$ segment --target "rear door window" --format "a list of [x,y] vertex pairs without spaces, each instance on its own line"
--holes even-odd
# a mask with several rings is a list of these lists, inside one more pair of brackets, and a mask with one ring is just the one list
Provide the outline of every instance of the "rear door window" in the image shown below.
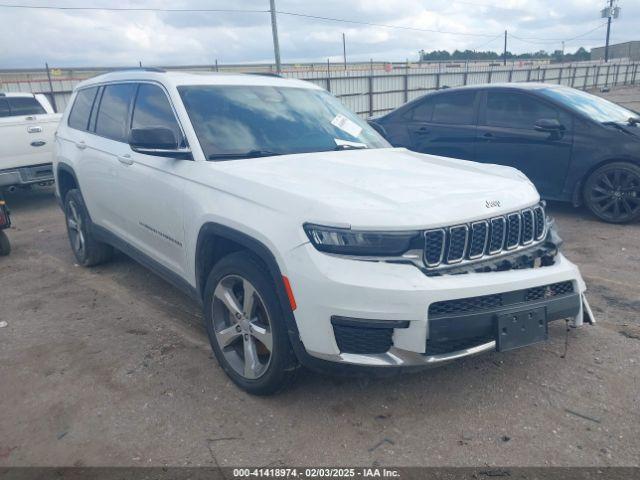
[[0,118],[2,117],[6,117],[10,116],[10,111],[8,101],[4,98],[0,98]]
[[102,96],[96,121],[96,134],[120,142],[126,143],[128,139],[128,121],[130,108],[137,84],[133,83],[124,83],[122,84],[114,84],[105,86]]
[[181,140],[183,136],[177,120],[167,96],[161,87],[151,84],[141,83],[137,95],[132,120],[132,129],[153,128],[161,127],[169,129],[173,131],[177,139]]
[[473,90],[468,92],[460,92],[436,95],[433,99],[433,104],[432,123],[460,125],[471,125],[475,124],[475,102],[476,94]]
[[78,91],[71,111],[69,116],[68,125],[72,128],[80,130],[87,130],[88,128],[89,119],[98,87],[92,87]]
[[33,97],[7,97],[12,116],[45,114],[47,112],[42,105]]
[[487,94],[486,116],[486,125],[519,129],[533,129],[536,121],[542,119],[554,119],[566,122],[561,114],[560,110],[552,106],[529,95],[519,93],[507,92],[493,92],[489,91]]

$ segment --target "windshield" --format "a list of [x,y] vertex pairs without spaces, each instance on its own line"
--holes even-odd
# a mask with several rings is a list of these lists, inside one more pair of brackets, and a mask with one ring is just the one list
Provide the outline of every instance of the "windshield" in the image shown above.
[[179,91],[206,157],[211,160],[219,160],[357,148],[386,148],[390,145],[364,121],[348,110],[333,96],[322,90],[284,87],[258,86],[199,85],[179,87]]
[[542,94],[586,115],[595,121],[600,122],[606,122],[627,123],[630,118],[637,118],[639,114],[602,98],[579,90],[571,89],[545,88],[540,91]]

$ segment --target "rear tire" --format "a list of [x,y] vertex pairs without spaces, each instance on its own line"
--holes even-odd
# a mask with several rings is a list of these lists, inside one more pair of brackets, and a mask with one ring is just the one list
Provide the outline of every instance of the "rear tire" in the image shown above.
[[257,395],[270,395],[282,390],[294,381],[299,365],[291,347],[282,308],[278,299],[272,277],[257,257],[247,251],[239,251],[224,257],[215,265],[210,273],[205,287],[204,306],[204,316],[209,339],[216,358],[225,372],[235,384],[249,393]]
[[585,203],[589,210],[600,219],[609,223],[628,223],[640,219],[640,167],[634,164],[626,162],[613,162],[597,168],[586,180],[583,192]]
[[113,252],[113,247],[97,240],[92,232],[90,218],[79,189],[72,189],[65,195],[64,209],[68,235],[72,250],[79,264],[86,267],[90,267],[104,263],[111,259]]
[[8,238],[5,232],[1,230],[0,231],[0,256],[8,256],[11,250],[11,246]]

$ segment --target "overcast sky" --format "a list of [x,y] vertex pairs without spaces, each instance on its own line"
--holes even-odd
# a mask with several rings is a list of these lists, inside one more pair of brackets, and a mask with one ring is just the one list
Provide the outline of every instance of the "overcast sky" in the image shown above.
[[[501,51],[504,29],[510,32],[509,50],[516,53],[543,49],[550,51],[561,48],[561,39],[567,39],[566,50],[571,52],[581,45],[587,48],[603,45],[606,27],[587,33],[606,21],[598,17],[605,0],[276,0],[277,8],[281,11],[433,30],[437,32],[396,29],[337,22],[279,14],[278,19],[282,62],[341,60],[342,53],[341,32],[346,33],[348,60],[416,60],[420,49],[476,49]],[[217,58],[220,63],[274,62],[269,13],[209,13],[84,11],[0,8],[0,68],[39,67],[46,61],[53,66],[127,66],[141,61],[147,65],[179,65],[212,64]],[[50,0],[0,0],[0,4],[11,5],[178,8],[222,8],[267,10],[269,0]],[[620,0],[621,16],[612,26],[612,43],[640,39],[640,0]]]

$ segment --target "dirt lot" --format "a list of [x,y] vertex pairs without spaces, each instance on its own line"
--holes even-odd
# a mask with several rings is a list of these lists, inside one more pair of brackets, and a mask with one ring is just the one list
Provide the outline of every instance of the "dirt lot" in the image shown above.
[[121,254],[109,265],[89,270],[75,266],[64,229],[63,217],[49,189],[9,195],[15,226],[9,233],[14,250],[10,257],[0,258],[0,320],[9,324],[0,330],[0,465],[324,465],[542,465],[640,465],[640,224],[613,227],[596,221],[584,211],[561,205],[550,206],[566,241],[565,254],[581,267],[599,325],[569,330],[566,358],[564,323],[553,324],[550,343],[508,353],[484,355],[413,375],[381,380],[359,380],[325,377],[307,371],[292,390],[271,398],[253,398],[236,389],[213,360],[197,307],[177,290]]

